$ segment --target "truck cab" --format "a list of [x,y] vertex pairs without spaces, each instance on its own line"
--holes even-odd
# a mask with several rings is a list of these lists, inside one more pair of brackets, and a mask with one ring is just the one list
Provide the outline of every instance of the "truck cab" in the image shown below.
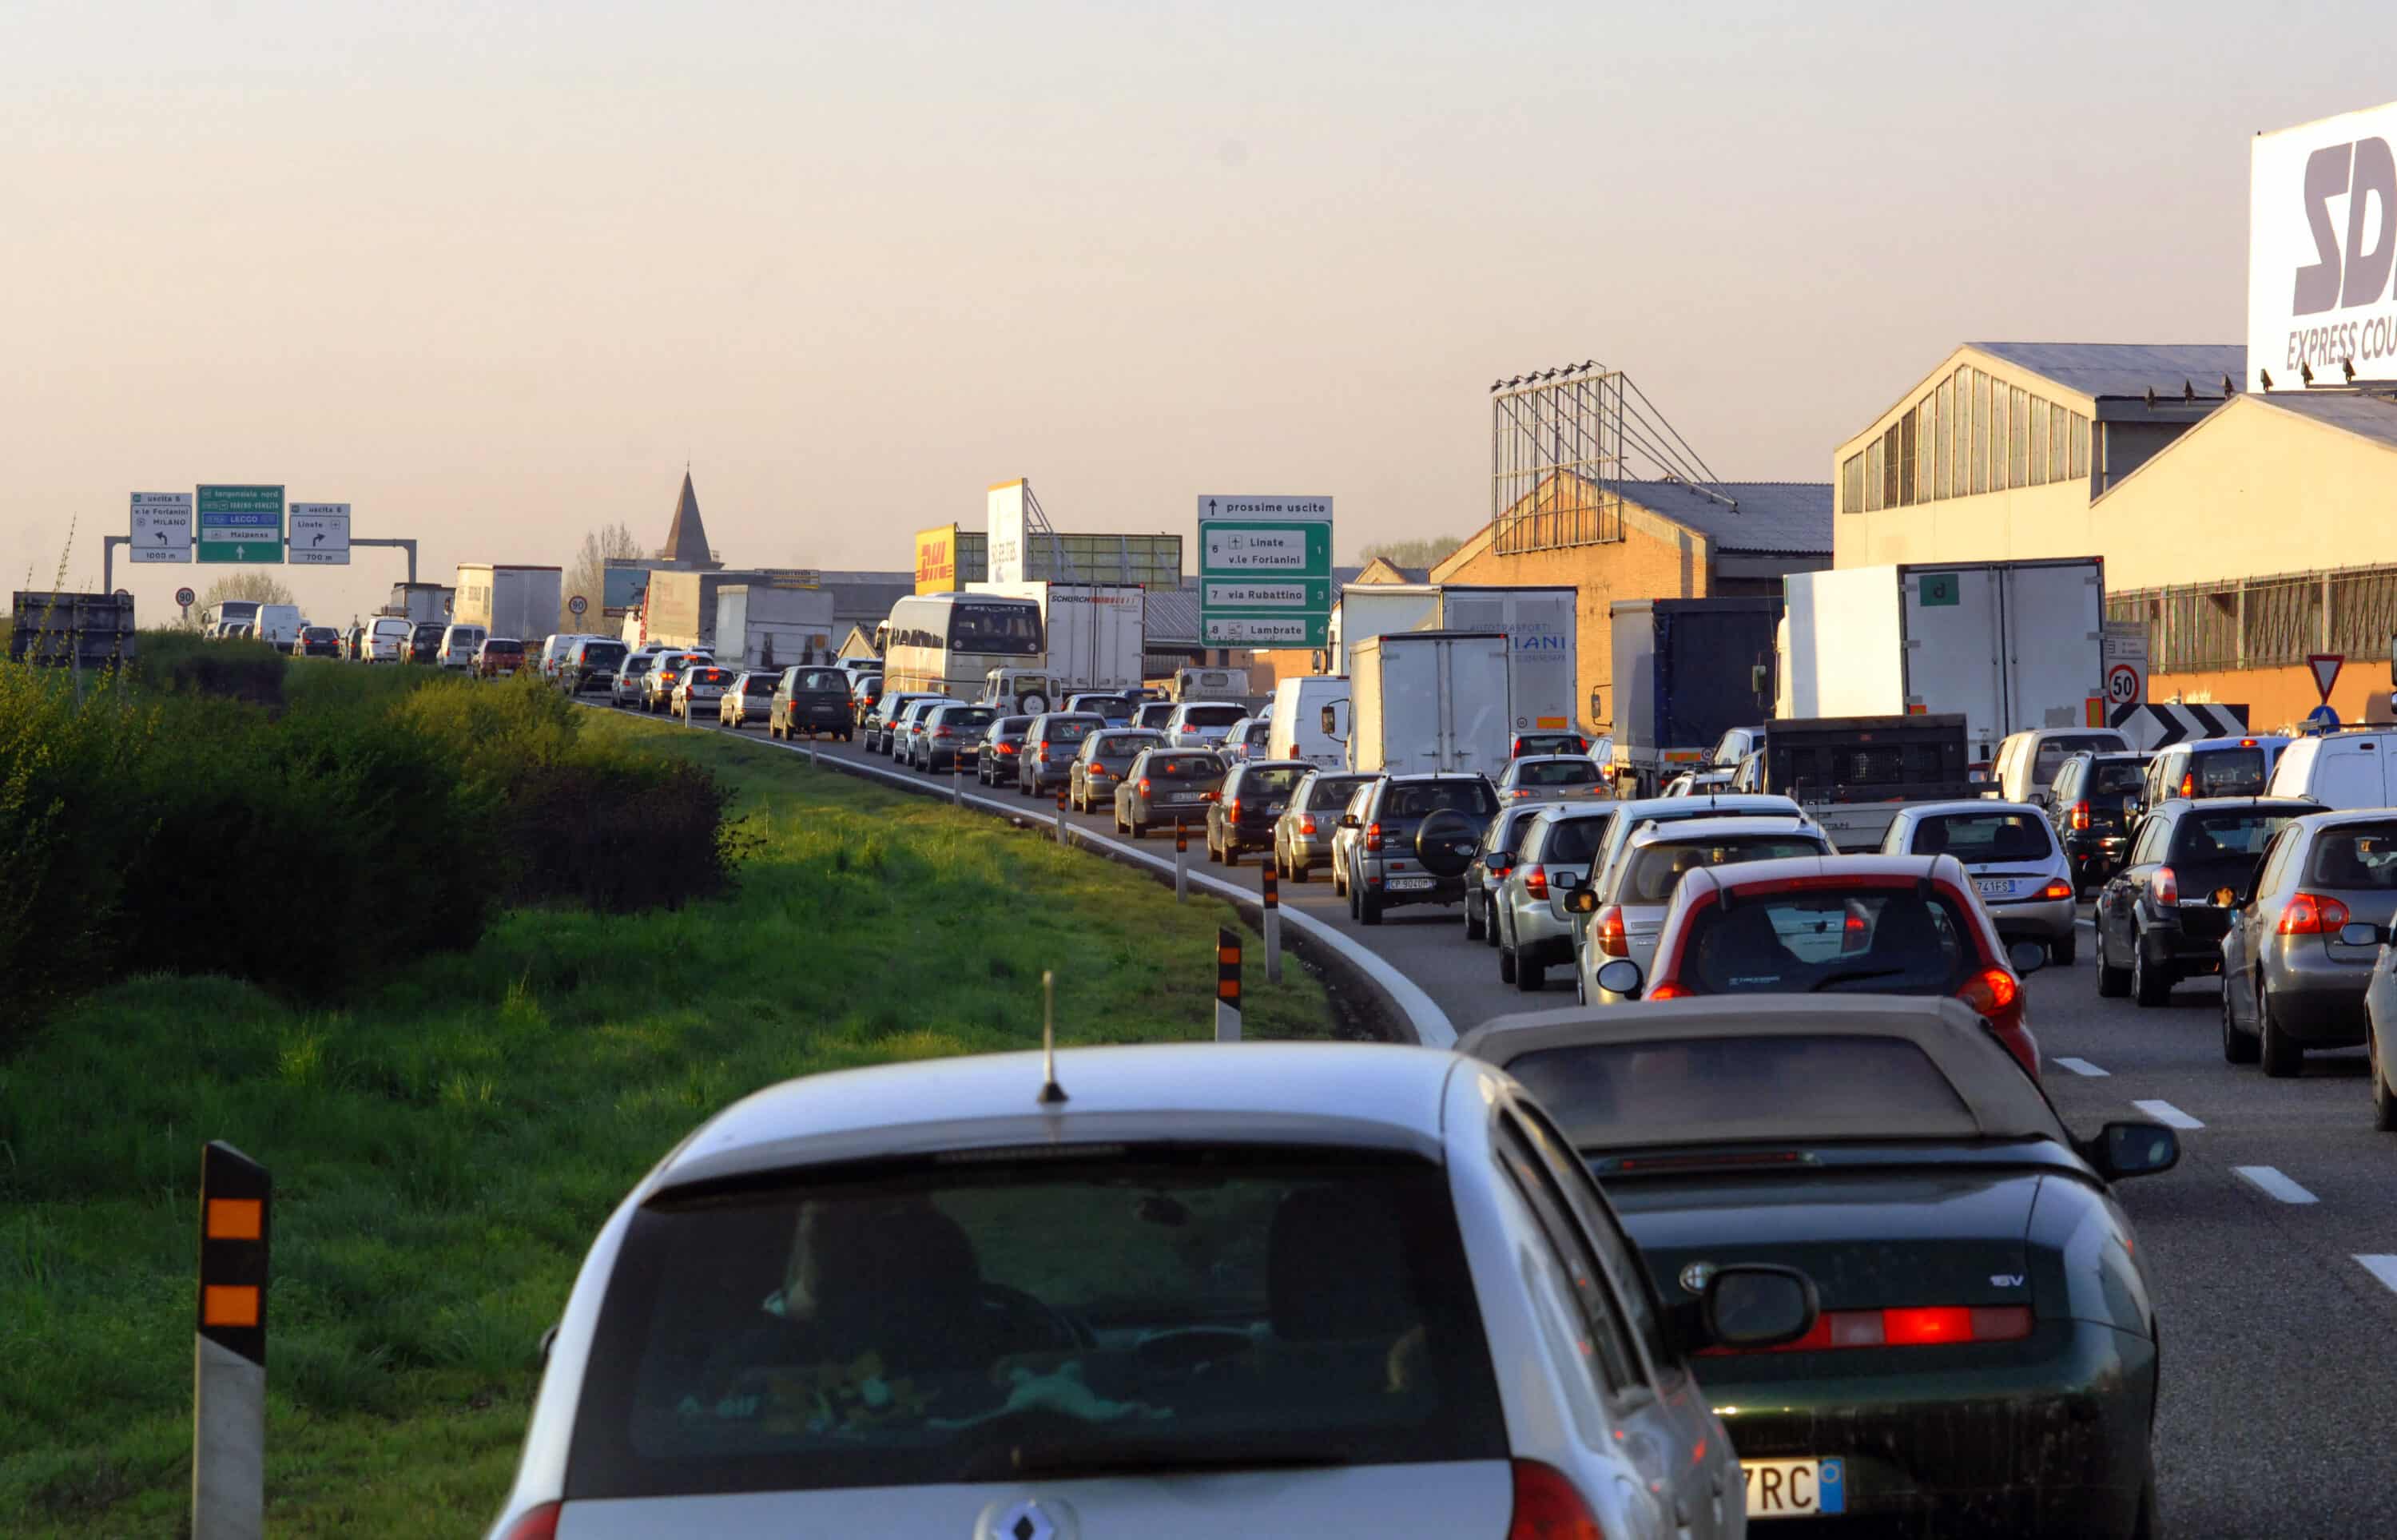
[[1877,852],[1900,809],[1914,803],[1976,798],[1985,788],[1971,778],[1965,741],[1966,719],[1962,713],[1923,713],[1894,716],[1796,719],[1774,722],[1763,747],[1747,756],[1734,775],[1732,790],[1788,796],[1822,827],[1840,852]]

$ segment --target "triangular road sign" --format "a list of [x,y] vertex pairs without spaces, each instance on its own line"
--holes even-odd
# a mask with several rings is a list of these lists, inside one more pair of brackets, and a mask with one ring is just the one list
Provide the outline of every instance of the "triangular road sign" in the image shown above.
[[2344,655],[2317,654],[2308,656],[2307,664],[2312,673],[2320,697],[2326,704],[2329,699],[2333,686],[2344,662]]

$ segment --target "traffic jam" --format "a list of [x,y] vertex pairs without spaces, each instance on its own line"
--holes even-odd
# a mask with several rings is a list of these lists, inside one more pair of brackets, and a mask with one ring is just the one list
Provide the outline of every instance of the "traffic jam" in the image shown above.
[[[877,657],[742,669],[709,648],[559,638],[542,670],[578,698],[747,735],[844,772],[912,786],[1087,848],[1276,899],[1332,988],[1376,995],[1387,1042],[1091,1049],[824,1075],[759,1093],[718,1116],[648,1176],[599,1238],[559,1327],[516,1488],[497,1533],[677,1533],[775,1521],[997,1534],[1371,1532],[1710,1537],[1804,1520],[1879,1533],[2154,1536],[2165,1512],[2160,1255],[2134,1228],[2139,1181],[2173,1171],[2209,1122],[2163,1096],[2132,1097],[2127,1029],[2218,994],[2218,1072],[2304,1082],[2303,1117],[2397,1130],[2379,1022],[2397,1018],[2397,789],[2382,782],[2397,733],[2315,728],[2137,747],[2113,727],[2006,722],[1960,666],[1946,698],[1874,710],[1773,601],[1618,604],[1614,738],[1547,725],[1574,714],[1504,626],[1346,636],[1346,668],[1233,695],[1218,669],[1090,689],[1031,649],[977,653],[960,639],[1040,628],[1018,601],[958,593],[904,601]],[[2073,564],[2031,562],[1963,576],[2096,604]],[[2076,710],[2101,688],[2096,627],[2046,686]],[[2274,1165],[2237,1165],[2235,1178],[2266,1201],[2316,1200]],[[2216,1045],[2179,1019],[2174,1084]],[[2397,1258],[2358,1253],[2362,1271],[2397,1289]],[[1738,666],[1760,642],[1779,659],[1769,682]]]

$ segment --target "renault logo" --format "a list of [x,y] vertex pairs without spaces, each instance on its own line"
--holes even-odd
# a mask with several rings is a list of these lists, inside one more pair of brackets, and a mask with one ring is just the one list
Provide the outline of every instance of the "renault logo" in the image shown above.
[[1702,1294],[1717,1271],[1716,1264],[1700,1261],[1686,1265],[1679,1273],[1679,1281],[1683,1289],[1694,1295]]
[[1023,1499],[995,1509],[984,1509],[984,1520],[976,1528],[977,1540],[1072,1540],[1074,1530],[1069,1519],[1070,1509],[1053,1510],[1038,1499]]

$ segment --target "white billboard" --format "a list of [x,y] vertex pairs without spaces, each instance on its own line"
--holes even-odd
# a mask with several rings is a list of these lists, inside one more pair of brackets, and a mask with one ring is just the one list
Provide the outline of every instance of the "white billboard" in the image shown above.
[[987,580],[994,583],[1026,581],[1025,528],[1025,482],[1020,479],[990,486],[987,498]]
[[2303,389],[2307,368],[2319,384],[2344,385],[2350,365],[2357,380],[2397,381],[2397,300],[2391,300],[2397,253],[2397,102],[2256,136],[2252,144],[2246,388],[2283,390]]

